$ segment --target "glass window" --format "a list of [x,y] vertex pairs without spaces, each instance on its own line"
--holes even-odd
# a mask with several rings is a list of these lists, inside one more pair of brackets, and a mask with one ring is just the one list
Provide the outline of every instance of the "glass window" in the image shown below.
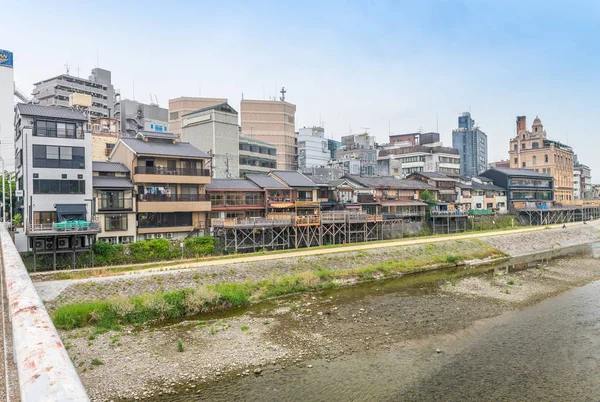
[[72,148],[70,147],[60,147],[60,159],[63,160],[72,160]]
[[62,138],[66,138],[67,134],[66,128],[66,124],[64,123],[57,123],[57,137]]
[[59,147],[55,146],[47,146],[46,149],[46,159],[59,159]]

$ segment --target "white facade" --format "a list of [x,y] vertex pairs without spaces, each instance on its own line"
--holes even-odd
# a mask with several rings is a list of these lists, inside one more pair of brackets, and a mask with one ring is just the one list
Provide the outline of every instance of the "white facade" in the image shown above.
[[330,160],[331,153],[328,147],[328,142],[324,135],[324,129],[320,127],[316,127],[308,128],[304,127],[299,130],[298,143],[298,165],[299,169],[311,168],[312,167],[325,167]]
[[4,50],[0,50],[0,155],[3,159],[5,163],[5,170],[14,171],[14,100],[14,76],[12,60],[12,53]]

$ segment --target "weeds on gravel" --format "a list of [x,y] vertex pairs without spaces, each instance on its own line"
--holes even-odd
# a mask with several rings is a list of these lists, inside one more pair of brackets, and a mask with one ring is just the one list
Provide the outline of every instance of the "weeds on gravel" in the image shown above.
[[100,359],[95,358],[91,360],[91,364],[95,366],[99,366],[104,364],[105,363],[100,360]]
[[178,338],[177,344],[178,352],[184,352],[184,347],[183,342],[179,339]]
[[508,280],[507,282],[508,283],[506,284],[511,286],[515,284],[514,280],[510,279],[512,280]]

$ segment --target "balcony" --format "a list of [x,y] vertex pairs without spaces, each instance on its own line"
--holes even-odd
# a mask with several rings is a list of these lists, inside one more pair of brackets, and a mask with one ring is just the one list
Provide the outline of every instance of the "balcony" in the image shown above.
[[118,199],[102,197],[98,199],[98,212],[109,211],[129,211],[133,210],[133,198],[124,198]]
[[191,212],[210,211],[211,209],[210,196],[206,194],[173,194],[169,195],[150,194],[146,195],[138,195],[138,202],[137,206],[138,212]]
[[211,175],[211,171],[207,169],[179,168],[156,167],[138,166],[134,168],[134,182],[139,183],[170,183],[193,184],[206,184],[210,183]]
[[76,234],[80,233],[85,234],[94,234],[100,232],[100,226],[98,221],[63,221],[65,222],[41,223],[42,224],[31,223],[26,225],[27,234],[31,236],[53,235],[68,234]]

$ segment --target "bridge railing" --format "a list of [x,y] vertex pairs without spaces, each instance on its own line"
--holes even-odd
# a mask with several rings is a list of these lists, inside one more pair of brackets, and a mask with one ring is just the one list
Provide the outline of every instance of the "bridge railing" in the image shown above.
[[14,355],[18,373],[21,401],[48,401],[52,402],[89,401],[87,394],[43,303],[38,294],[29,276],[21,258],[7,230],[0,224],[0,237],[4,278],[6,283],[8,304],[13,336]]

